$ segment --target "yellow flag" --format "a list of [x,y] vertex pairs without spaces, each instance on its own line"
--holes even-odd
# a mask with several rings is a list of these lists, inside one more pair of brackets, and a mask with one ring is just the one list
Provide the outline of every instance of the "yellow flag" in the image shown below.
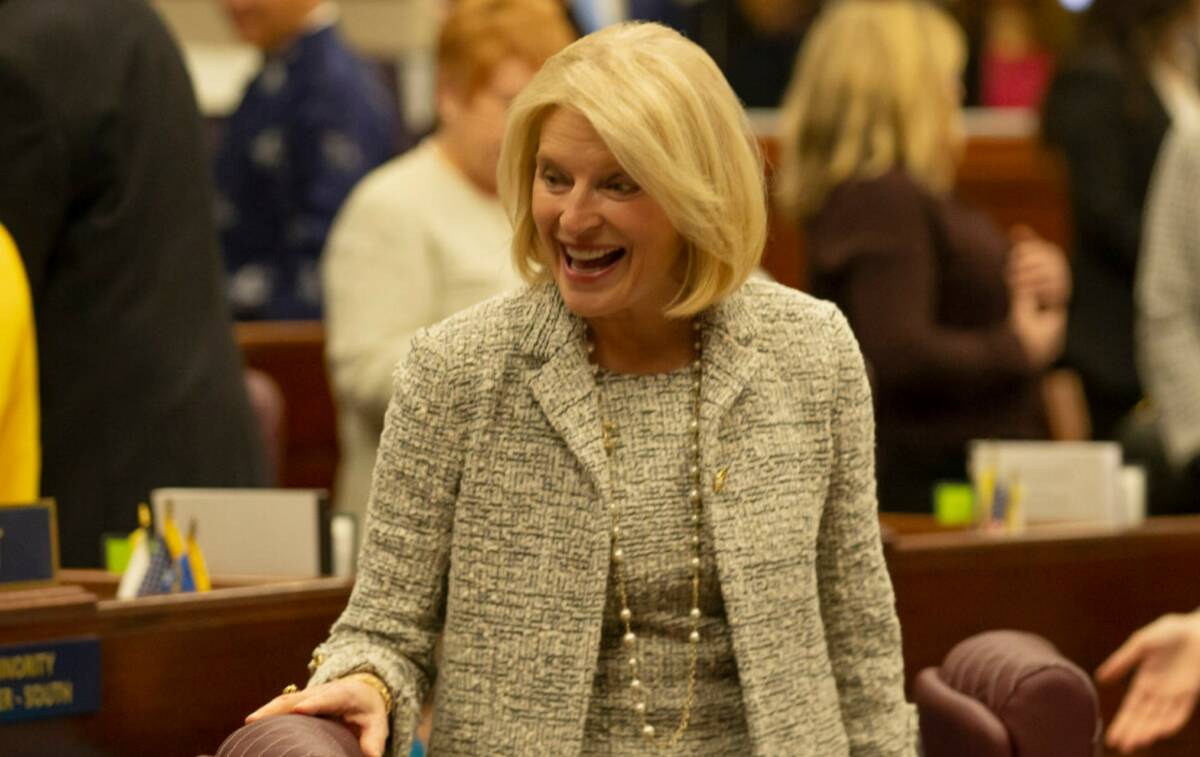
[[169,501],[166,504],[164,521],[162,525],[162,534],[173,562],[178,562],[184,553],[185,545],[181,534],[174,520],[173,502]]

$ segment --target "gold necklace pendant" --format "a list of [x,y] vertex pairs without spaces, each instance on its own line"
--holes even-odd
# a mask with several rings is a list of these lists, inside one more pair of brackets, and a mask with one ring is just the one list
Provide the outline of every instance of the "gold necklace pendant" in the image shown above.
[[724,487],[729,468],[728,465],[719,469],[714,476],[713,485],[713,489],[714,493],[720,493]]
[[607,454],[611,457],[612,453],[619,445],[617,436],[618,430],[616,424],[604,420],[601,425],[602,427],[602,443]]

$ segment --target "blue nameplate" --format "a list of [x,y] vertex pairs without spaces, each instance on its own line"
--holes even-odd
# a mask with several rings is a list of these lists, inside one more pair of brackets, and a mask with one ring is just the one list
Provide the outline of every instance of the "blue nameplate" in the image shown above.
[[54,583],[56,576],[58,561],[57,528],[54,502],[51,498],[35,504],[0,505],[0,589],[23,588]]
[[95,636],[76,639],[23,645],[0,646],[0,723],[94,712],[100,708],[101,675],[100,642]]

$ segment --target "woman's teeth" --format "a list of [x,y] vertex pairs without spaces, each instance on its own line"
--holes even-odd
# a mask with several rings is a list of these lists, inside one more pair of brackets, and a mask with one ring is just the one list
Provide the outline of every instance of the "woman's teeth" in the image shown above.
[[566,252],[573,260],[590,261],[595,260],[619,250],[621,248],[617,247],[607,249],[592,249],[588,250],[576,248],[568,246],[563,246]]
[[564,245],[563,249],[570,266],[575,269],[592,271],[607,267],[617,262],[623,255],[625,251],[621,246],[607,249],[581,249]]

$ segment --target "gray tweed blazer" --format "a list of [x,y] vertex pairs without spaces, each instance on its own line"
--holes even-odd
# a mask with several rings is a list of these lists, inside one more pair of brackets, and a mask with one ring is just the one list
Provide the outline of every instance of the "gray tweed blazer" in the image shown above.
[[[379,674],[393,691],[392,755],[406,755],[418,707],[436,674],[432,754],[579,754],[598,651],[610,558],[606,504],[610,486],[591,373],[582,349],[583,323],[566,309],[554,286],[539,286],[485,302],[418,335],[397,372],[375,472],[357,580],[349,604],[317,654],[313,684],[367,668]],[[860,353],[844,317],[832,306],[778,285],[752,281],[706,313],[700,438],[705,502],[752,742],[758,755],[916,755],[915,716],[904,700],[900,634],[878,532],[874,490],[871,400]],[[440,631],[445,638],[435,673],[434,645]],[[720,469],[728,470],[722,487],[711,486]]]

